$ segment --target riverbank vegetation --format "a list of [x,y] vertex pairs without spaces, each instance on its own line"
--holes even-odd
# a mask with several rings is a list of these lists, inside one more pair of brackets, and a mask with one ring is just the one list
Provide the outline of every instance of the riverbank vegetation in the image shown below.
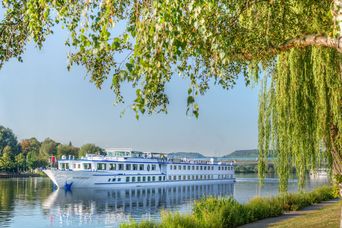
[[104,150],[101,148],[93,144],[86,144],[80,147],[81,148],[73,146],[71,142],[68,144],[64,144],[54,141],[53,139],[47,138],[41,142],[35,138],[23,139],[19,143],[16,136],[11,129],[0,126],[0,172],[12,173],[31,172],[35,169],[47,166],[49,163],[52,156],[59,158],[64,155],[67,156],[81,157],[88,153],[97,154],[102,154]]
[[213,197],[205,198],[195,202],[192,213],[188,215],[177,213],[163,212],[161,222],[157,223],[148,221],[144,221],[140,223],[131,222],[130,224],[123,224],[120,228],[136,228],[153,227],[170,228],[174,227],[181,228],[181,227],[188,228],[188,227],[213,228],[235,227],[262,219],[270,217],[280,216],[285,212],[298,210],[311,205],[337,197],[333,188],[328,186],[322,186],[310,192],[290,193],[283,193],[277,196],[271,197],[257,197],[244,204],[241,204],[231,197],[227,198],[219,198]]
[[339,227],[340,223],[340,216],[342,204],[342,201],[335,203],[332,205],[327,206],[321,209],[316,211],[316,210],[308,212],[307,214],[292,218],[276,223],[270,225],[270,227],[275,228],[289,228],[301,226],[299,227],[304,228],[313,228],[311,227],[320,228],[324,228]]

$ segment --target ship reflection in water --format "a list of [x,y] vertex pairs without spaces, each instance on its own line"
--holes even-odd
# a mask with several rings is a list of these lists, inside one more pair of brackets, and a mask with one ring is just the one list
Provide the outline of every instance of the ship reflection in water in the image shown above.
[[107,225],[111,227],[115,227],[124,222],[128,222],[131,218],[137,221],[146,220],[151,220],[158,221],[162,210],[175,211],[182,213],[187,213],[191,211],[194,200],[207,196],[233,196],[234,187],[234,183],[224,183],[212,184],[208,184],[150,187],[142,187],[127,189],[115,189],[111,190],[105,189],[77,189],[67,192],[63,190],[58,190],[52,193],[43,203],[43,209],[45,214],[49,216],[50,222],[52,226],[74,226],[91,227]]

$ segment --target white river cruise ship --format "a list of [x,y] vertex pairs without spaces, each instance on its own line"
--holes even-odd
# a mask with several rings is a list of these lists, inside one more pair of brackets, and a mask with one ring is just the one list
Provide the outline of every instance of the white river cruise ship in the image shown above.
[[151,153],[135,151],[128,149],[118,149],[112,148],[106,150],[106,156],[92,155],[88,155],[79,159],[68,158],[64,157],[57,162],[57,168],[51,168],[43,170],[47,175],[58,188],[63,188],[67,189],[76,188],[92,188],[97,187],[116,188],[146,186],[152,186],[178,184],[195,184],[213,182],[234,182],[234,167],[233,163],[215,162],[213,158],[208,161],[184,159],[172,159],[161,153]]

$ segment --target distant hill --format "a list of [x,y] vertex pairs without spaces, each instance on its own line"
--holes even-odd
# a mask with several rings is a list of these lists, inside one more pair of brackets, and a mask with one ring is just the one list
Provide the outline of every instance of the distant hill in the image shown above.
[[170,158],[205,158],[205,156],[200,153],[196,152],[172,152],[174,153],[169,153],[168,156]]
[[238,157],[247,158],[257,158],[258,156],[258,150],[256,149],[252,149],[250,150],[237,150],[233,152],[230,154],[223,156],[223,158],[240,158]]

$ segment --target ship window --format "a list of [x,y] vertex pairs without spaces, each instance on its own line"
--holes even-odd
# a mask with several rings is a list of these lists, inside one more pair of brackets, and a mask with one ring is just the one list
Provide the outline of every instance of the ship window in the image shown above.
[[121,178],[118,178],[117,181],[120,182],[121,182]]
[[150,182],[151,181],[151,177],[149,175],[148,177],[148,181]]
[[213,169],[211,170],[214,170],[214,166],[210,167]]
[[152,170],[156,170],[156,165],[152,165]]
[[172,170],[172,165],[170,165],[170,170]]
[[150,165],[147,165],[147,171],[150,171]]
[[196,166],[196,170],[199,170],[199,166]]
[[194,166],[192,164],[192,170],[194,170]]
[[162,176],[159,176],[159,181],[162,181]]
[[146,177],[144,175],[142,178],[143,182],[147,181],[146,180]]
[[179,174],[178,179],[179,180],[181,180],[181,176]]
[[184,174],[183,179],[184,180],[186,180],[186,176]]
[[126,182],[129,182],[130,181],[130,177],[126,177]]
[[131,164],[126,164],[126,170],[131,170]]
[[113,177],[112,182],[115,182],[117,180],[114,178]]
[[106,164],[104,163],[97,163],[97,170],[106,170]]
[[73,168],[76,169],[76,164],[73,164]]
[[139,166],[139,170],[144,170],[144,164],[140,164]]
[[119,164],[118,166],[119,170],[124,170],[124,164]]
[[177,170],[177,166],[175,164],[174,166],[174,170]]
[[218,166],[218,170],[220,170],[220,166]]
[[181,165],[180,166],[179,164],[178,169],[181,170]]
[[203,170],[203,166],[200,166],[200,170]]
[[186,166],[184,164],[183,166],[183,170],[186,170]]
[[155,176],[153,176],[152,179],[152,181],[155,181]]
[[111,163],[110,165],[109,163],[109,169],[112,170],[116,170],[116,164]]
[[81,165],[79,164],[77,166],[79,170],[81,167]]
[[204,170],[206,170],[206,168],[208,167],[204,166]]
[[109,183],[111,180],[111,178],[109,178],[108,181]]
[[138,170],[138,165],[137,164],[133,164],[133,170]]
[[163,181],[167,180],[166,179],[166,176],[163,176]]
[[188,166],[188,170],[190,170],[190,166]]
[[137,182],[141,182],[141,177],[137,177]]
[[132,177],[132,182],[135,182],[135,177]]
[[84,169],[91,169],[91,164],[89,163],[84,163],[83,165]]
[[173,180],[176,180],[176,176],[173,176]]

